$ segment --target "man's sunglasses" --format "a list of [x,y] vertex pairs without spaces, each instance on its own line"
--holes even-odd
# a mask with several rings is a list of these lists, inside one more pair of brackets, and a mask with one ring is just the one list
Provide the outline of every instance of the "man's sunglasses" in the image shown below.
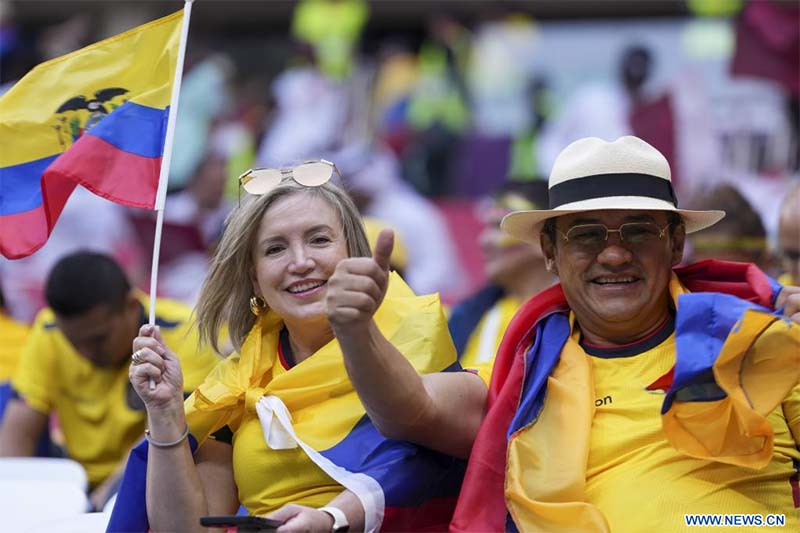
[[250,169],[239,176],[239,184],[247,193],[255,195],[263,195],[280,185],[283,179],[290,178],[299,184],[309,187],[314,187],[322,185],[330,180],[335,171],[341,179],[341,174],[335,164],[326,160],[321,160],[308,161],[292,167],[282,168],[262,168]]

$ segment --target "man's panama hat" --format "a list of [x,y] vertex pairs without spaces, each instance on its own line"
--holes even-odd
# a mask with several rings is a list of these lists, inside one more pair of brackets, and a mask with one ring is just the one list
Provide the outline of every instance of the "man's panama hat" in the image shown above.
[[672,186],[670,167],[665,157],[651,145],[634,136],[624,136],[611,143],[595,137],[583,138],[572,143],[561,152],[555,162],[549,180],[549,210],[527,210],[512,212],[503,218],[502,227],[507,233],[518,239],[530,242],[538,242],[540,231],[546,219],[584,211],[605,210],[648,210],[671,211],[678,213],[684,221],[686,233],[692,233],[713,225],[725,216],[725,211],[696,211],[680,209]]

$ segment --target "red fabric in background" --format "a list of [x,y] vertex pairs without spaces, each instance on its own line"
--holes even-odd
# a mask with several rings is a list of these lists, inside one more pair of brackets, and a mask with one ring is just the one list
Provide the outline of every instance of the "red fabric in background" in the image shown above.
[[663,154],[669,163],[672,173],[673,188],[680,189],[680,180],[676,170],[679,168],[676,150],[676,132],[672,100],[670,94],[666,94],[652,101],[634,103],[630,111],[629,120],[633,133],[653,146]]
[[778,82],[792,94],[800,96],[800,2],[790,2],[778,3],[772,0],[757,0],[748,3],[738,19],[736,29],[736,49],[731,65],[731,74],[735,76],[746,76],[764,78]]
[[476,200],[462,199],[440,199],[435,201],[436,206],[447,222],[448,228],[456,248],[462,269],[466,276],[467,280],[460,289],[458,293],[445,293],[441,295],[443,302],[448,305],[453,305],[469,295],[486,283],[486,277],[483,265],[483,256],[478,243],[478,237],[484,227],[476,214]]

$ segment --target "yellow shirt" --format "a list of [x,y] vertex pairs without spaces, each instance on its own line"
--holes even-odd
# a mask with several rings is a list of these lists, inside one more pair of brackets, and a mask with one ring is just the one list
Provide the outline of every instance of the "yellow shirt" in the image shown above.
[[466,369],[475,370],[488,386],[491,378],[491,373],[498,348],[508,326],[521,305],[519,301],[510,296],[505,296],[496,302],[494,306],[485,313],[470,336],[464,351],[459,360],[462,367]]
[[[677,531],[689,530],[684,521],[684,514],[706,513],[759,514],[786,514],[786,531],[797,531],[800,524],[792,496],[791,476],[797,473],[792,461],[800,461],[800,454],[788,424],[800,421],[800,386],[794,388],[792,394],[767,417],[775,432],[774,455],[767,467],[760,471],[688,457],[674,450],[663,434],[660,412],[664,393],[650,392],[644,389],[671,369],[675,361],[675,333],[658,345],[634,356],[609,358],[589,356],[595,383],[595,414],[593,419],[586,477],[586,494],[589,502],[597,506],[605,516],[612,532]],[[634,509],[631,496],[635,494],[653,494],[652,498],[636,496]]]
[[[13,387],[30,407],[44,414],[55,412],[63,434],[68,455],[83,465],[92,486],[97,485],[113,472],[132,446],[143,436],[146,416],[143,405],[128,380],[128,364],[115,368],[97,368],[87,359],[81,356],[56,326],[53,312],[49,308],[41,311],[37,317],[12,382]],[[164,340],[180,359],[184,378],[184,391],[190,392],[199,385],[208,373],[220,360],[211,349],[200,349],[197,331],[192,325],[190,319],[191,310],[183,304],[168,300],[157,300],[157,317]],[[146,298],[142,298],[143,316],[147,317],[148,309]]]
[[7,315],[0,311],[0,383],[5,382],[10,380],[17,366],[25,340],[29,333],[30,328],[27,325],[17,322]]
[[[278,451],[270,450],[265,441],[262,428],[258,418],[254,412],[245,410],[240,425],[231,424],[234,432],[233,443],[233,468],[241,503],[253,514],[267,514],[291,502],[301,502],[305,505],[313,507],[323,507],[344,489],[316,465],[300,447]],[[289,377],[282,364],[275,364],[262,381],[262,385],[266,385],[283,376]],[[292,373],[305,372],[304,361],[292,369]]]

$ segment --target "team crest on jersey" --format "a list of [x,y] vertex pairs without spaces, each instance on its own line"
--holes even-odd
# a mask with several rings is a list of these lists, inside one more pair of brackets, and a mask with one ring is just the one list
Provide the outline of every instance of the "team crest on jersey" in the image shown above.
[[127,100],[124,96],[130,91],[120,87],[112,87],[98,90],[94,94],[93,98],[88,98],[84,95],[77,95],[63,102],[56,111],[55,123],[52,127],[56,132],[59,142],[64,149],[68,148],[87,131],[98,124],[105,117]]

